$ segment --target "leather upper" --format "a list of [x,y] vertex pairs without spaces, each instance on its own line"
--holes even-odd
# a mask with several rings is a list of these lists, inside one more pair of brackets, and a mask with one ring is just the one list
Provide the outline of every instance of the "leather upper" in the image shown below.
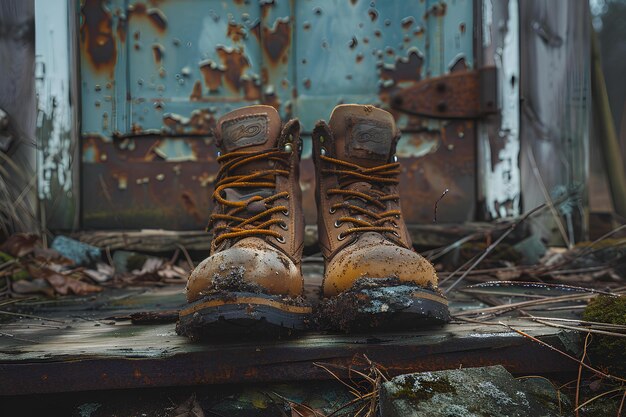
[[[245,201],[256,195],[266,198],[286,192],[286,196],[273,200],[269,205],[259,201],[252,201],[238,216],[250,217],[271,207],[283,206],[288,209],[273,213],[257,223],[276,218],[281,221],[266,227],[276,235],[258,235],[224,239],[218,242],[220,235],[230,232],[237,222],[220,218],[209,223],[209,232],[215,232],[211,247],[211,256],[203,261],[192,273],[187,283],[187,297],[190,302],[201,298],[203,294],[211,290],[214,279],[227,278],[229,274],[238,273],[247,282],[260,285],[266,293],[296,296],[302,293],[301,257],[303,248],[304,224],[299,181],[299,168],[301,143],[299,122],[293,119],[282,126],[278,112],[271,106],[258,105],[241,108],[224,115],[218,122],[215,134],[217,144],[223,154],[242,152],[258,152],[290,149],[286,164],[269,158],[262,158],[240,165],[232,162],[222,179],[226,185],[219,197],[230,200]],[[288,175],[275,175],[275,188],[249,186],[228,188],[229,176],[243,176],[278,168],[288,171]],[[213,214],[225,215],[229,213],[230,208],[214,201]],[[253,226],[247,224],[243,229]]]
[[[346,235],[347,231],[356,227],[354,223],[339,221],[347,216],[365,220],[372,220],[347,208],[332,208],[347,202],[352,205],[367,206],[364,200],[339,194],[329,194],[329,190],[340,188],[368,194],[381,194],[394,195],[399,193],[397,184],[380,185],[361,180],[341,184],[339,175],[322,173],[333,167],[321,155],[346,161],[364,168],[373,167],[392,163],[399,134],[392,116],[388,112],[371,106],[355,105],[340,105],[335,108],[328,124],[319,121],[313,132],[313,154],[316,170],[316,199],[318,207],[318,229],[319,241],[326,265],[323,287],[325,296],[332,296],[351,287],[356,280],[363,277],[376,278],[396,277],[403,281],[413,282],[419,285],[437,287],[437,277],[433,265],[412,249],[410,236],[401,216],[397,216],[390,222],[393,232],[359,232]],[[400,210],[400,198],[384,201],[384,211]]]

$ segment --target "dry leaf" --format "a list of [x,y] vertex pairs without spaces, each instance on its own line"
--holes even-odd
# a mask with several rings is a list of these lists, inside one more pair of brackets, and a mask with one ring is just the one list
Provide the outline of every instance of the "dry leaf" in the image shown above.
[[38,279],[28,280],[24,279],[11,282],[11,289],[14,293],[23,294],[36,294],[40,293],[52,298],[54,294],[54,290],[45,280],[41,278],[36,278]]
[[292,417],[325,417],[325,415],[320,411],[307,406],[302,404],[290,402],[291,414]]
[[11,236],[0,246],[0,251],[5,252],[15,257],[20,258],[31,253],[39,244],[39,236],[32,234],[19,233]]
[[61,295],[74,294],[79,295],[83,295],[96,292],[100,292],[102,290],[100,287],[84,282],[78,280],[68,275],[65,275],[45,267],[38,267],[32,264],[26,265],[26,267],[29,274],[34,278],[41,278],[45,280],[54,288],[55,292]]

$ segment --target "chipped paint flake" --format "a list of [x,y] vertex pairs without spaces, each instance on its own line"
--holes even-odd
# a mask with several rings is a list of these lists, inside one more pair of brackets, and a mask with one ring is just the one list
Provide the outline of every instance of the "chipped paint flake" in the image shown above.
[[38,148],[37,152],[38,166],[37,174],[38,192],[40,200],[51,200],[56,197],[55,192],[71,193],[73,185],[72,171],[73,157],[71,130],[72,116],[69,99],[70,71],[69,65],[70,59],[68,49],[59,46],[66,44],[69,38],[68,28],[69,24],[66,11],[67,5],[66,0],[36,0],[35,11],[37,25],[36,38],[38,112],[37,121]]

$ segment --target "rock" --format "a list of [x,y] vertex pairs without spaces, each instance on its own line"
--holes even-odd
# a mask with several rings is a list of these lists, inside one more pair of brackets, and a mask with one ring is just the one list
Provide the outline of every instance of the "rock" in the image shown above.
[[[502,417],[526,417],[530,416],[545,417],[559,416],[559,402],[556,391],[548,381],[544,383],[532,380],[518,381],[500,365],[491,367],[462,369],[401,375],[383,384],[380,397],[381,415],[383,417]],[[565,401],[561,394],[561,402]]]
[[89,265],[101,259],[101,249],[97,247],[60,235],[55,237],[50,247],[55,250],[65,257],[73,261],[77,265]]
[[116,272],[126,273],[135,270],[141,270],[149,256],[147,255],[136,252],[121,250],[116,250],[113,254],[113,262]]

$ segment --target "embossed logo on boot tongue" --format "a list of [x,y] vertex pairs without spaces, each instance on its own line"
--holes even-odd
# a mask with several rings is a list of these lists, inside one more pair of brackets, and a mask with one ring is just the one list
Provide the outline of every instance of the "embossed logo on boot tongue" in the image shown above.
[[229,151],[235,149],[250,146],[264,144],[268,139],[268,119],[267,115],[261,114],[250,115],[242,116],[224,121],[221,126],[222,138],[225,149]]
[[392,127],[390,124],[365,118],[355,117],[348,118],[348,135],[346,143],[346,152],[348,156],[359,158],[376,159],[383,159],[388,157],[393,142]]

